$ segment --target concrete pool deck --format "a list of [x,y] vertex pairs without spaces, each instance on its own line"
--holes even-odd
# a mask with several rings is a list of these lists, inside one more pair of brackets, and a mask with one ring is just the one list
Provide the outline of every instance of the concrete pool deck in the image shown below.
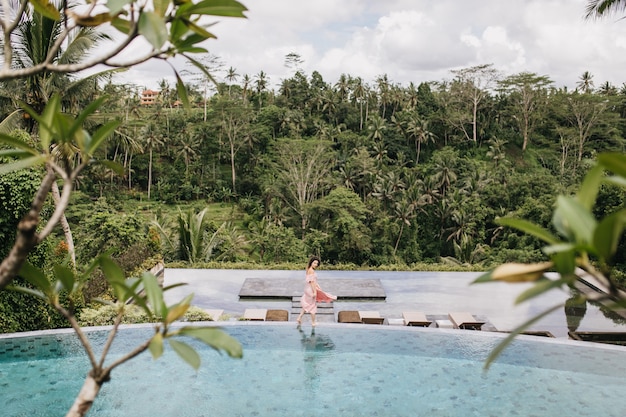
[[[356,310],[377,311],[392,324],[397,324],[405,311],[421,311],[430,318],[446,318],[449,312],[462,311],[472,314],[478,319],[488,321],[497,331],[510,331],[531,318],[553,306],[564,303],[571,295],[566,291],[556,290],[516,306],[515,298],[531,284],[508,284],[504,283],[470,284],[482,273],[454,272],[398,272],[376,271],[334,271],[319,269],[318,274],[321,287],[331,293],[332,282],[340,280],[347,284],[352,280],[356,286],[363,280],[379,280],[386,296],[384,300],[360,300],[340,299],[334,303],[335,321],[337,312],[345,310]],[[172,269],[166,268],[164,274],[164,286],[180,283],[188,284],[165,292],[166,301],[171,304],[179,301],[189,293],[194,293],[193,305],[206,309],[223,309],[225,319],[236,320],[244,315],[245,309],[282,309],[291,311],[292,299],[255,299],[241,299],[239,295],[247,279],[263,280],[272,285],[287,282],[296,289],[304,286],[304,271],[266,270],[222,270]],[[567,338],[568,325],[572,327],[574,321],[578,331],[626,331],[626,326],[608,320],[596,306],[588,305],[583,317],[572,318],[566,315],[563,307],[548,315],[528,330],[540,332],[549,332],[558,338]],[[310,325],[310,318],[306,315],[303,325]]]

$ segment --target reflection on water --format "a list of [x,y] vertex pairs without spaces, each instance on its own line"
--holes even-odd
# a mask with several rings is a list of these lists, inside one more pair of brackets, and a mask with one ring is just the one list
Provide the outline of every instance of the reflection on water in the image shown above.
[[568,330],[571,332],[575,332],[579,327],[581,322],[584,317],[587,310],[587,303],[584,298],[578,294],[573,294],[570,298],[565,301],[564,310],[566,318]]
[[303,347],[305,351],[321,352],[333,350],[335,346],[332,340],[329,336],[321,334],[316,334],[315,328],[312,328],[309,336],[308,337],[299,325],[298,329],[301,335],[301,342]]
[[309,336],[302,330],[301,326],[297,326],[301,336],[301,342],[304,352],[303,356],[304,366],[304,376],[305,382],[313,392],[317,393],[320,388],[320,378],[323,373],[328,370],[323,364],[329,357],[328,353],[334,349],[335,345],[329,336],[322,334],[316,334],[315,328],[312,328]]

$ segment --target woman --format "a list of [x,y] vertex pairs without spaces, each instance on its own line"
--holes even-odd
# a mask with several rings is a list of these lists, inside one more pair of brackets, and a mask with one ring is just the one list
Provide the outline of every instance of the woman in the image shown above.
[[309,261],[306,270],[306,283],[303,296],[301,298],[301,304],[302,308],[297,320],[298,325],[301,325],[301,321],[304,313],[309,313],[311,316],[312,326],[315,328],[316,324],[317,302],[330,302],[336,300],[336,296],[324,292],[320,287],[317,281],[317,276],[315,270],[320,265],[320,259],[314,255]]

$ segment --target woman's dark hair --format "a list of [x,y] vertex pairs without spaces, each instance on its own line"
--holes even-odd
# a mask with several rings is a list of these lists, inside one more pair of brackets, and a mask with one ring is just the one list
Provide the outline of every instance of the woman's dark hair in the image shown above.
[[321,262],[320,258],[316,256],[312,256],[309,260],[308,262],[307,269],[311,267],[312,263],[317,260],[319,265]]

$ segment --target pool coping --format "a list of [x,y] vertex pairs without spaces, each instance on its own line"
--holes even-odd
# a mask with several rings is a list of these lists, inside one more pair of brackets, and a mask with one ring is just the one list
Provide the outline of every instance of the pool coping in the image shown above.
[[[457,335],[467,334],[473,337],[482,337],[494,339],[505,339],[510,334],[499,332],[440,328],[433,328],[406,326],[396,326],[369,324],[328,323],[318,323],[315,329],[320,330],[327,328],[345,328],[387,331],[439,333]],[[295,331],[298,327],[306,329],[312,326],[308,325],[297,326],[294,322],[230,321],[209,321],[205,322],[198,321],[194,322],[177,322],[171,327],[196,326],[218,327],[225,329],[229,327],[261,326],[280,327],[292,327]],[[543,343],[582,347],[621,352],[626,352],[626,346],[608,344],[567,339],[542,337],[520,334],[514,339]],[[0,340],[4,339],[32,337],[49,335],[75,333],[72,328],[64,328],[34,331],[0,334]],[[140,323],[138,324],[124,324],[119,326],[119,330],[154,328],[154,323]],[[105,331],[111,330],[113,326],[101,326],[83,327],[82,330],[86,332]]]

